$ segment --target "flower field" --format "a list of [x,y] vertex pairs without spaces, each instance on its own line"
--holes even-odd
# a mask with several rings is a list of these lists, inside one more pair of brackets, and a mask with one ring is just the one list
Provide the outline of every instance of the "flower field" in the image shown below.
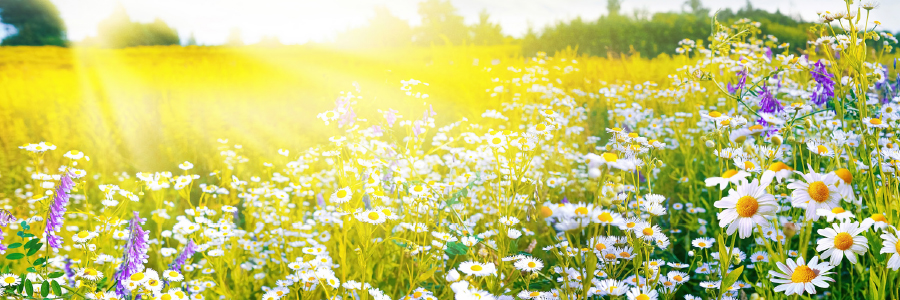
[[824,13],[810,45],[788,45],[759,34],[758,22],[714,23],[716,33],[707,41],[684,40],[677,56],[609,58],[579,56],[573,51],[524,57],[511,47],[423,48],[358,52],[308,47],[255,48],[185,47],[146,47],[114,50],[86,48],[0,48],[0,245],[0,295],[19,299],[563,299],[900,299],[900,179],[900,149],[894,127],[900,125],[900,86],[891,46],[898,42],[888,34],[875,32],[863,9],[857,13]]

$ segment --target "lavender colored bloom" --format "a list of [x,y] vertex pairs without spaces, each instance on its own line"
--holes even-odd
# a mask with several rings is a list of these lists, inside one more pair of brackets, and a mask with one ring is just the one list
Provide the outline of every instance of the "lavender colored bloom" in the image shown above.
[[389,127],[393,127],[393,125],[399,117],[398,117],[397,113],[399,112],[393,109],[389,109],[385,112],[383,112],[384,116]]
[[183,266],[193,255],[197,250],[197,246],[190,239],[187,244],[179,255],[173,263],[169,265],[169,270],[180,271]]
[[784,110],[783,106],[774,96],[769,90],[765,83],[759,95],[760,100],[759,103],[760,108],[758,112],[767,113],[775,113],[780,112]]
[[817,84],[813,91],[811,98],[812,102],[817,105],[820,106],[824,105],[829,100],[834,99],[834,86],[835,84],[833,80],[834,76],[833,74],[828,73],[825,64],[824,65],[821,60],[814,64],[813,70],[811,71],[811,75]]
[[741,90],[746,86],[746,82],[748,74],[748,73],[745,68],[741,70],[736,73],[742,77],[739,79],[737,84],[733,85],[730,83],[728,83],[727,88],[729,93],[733,94]]
[[47,223],[45,231],[45,235],[49,246],[55,249],[62,248],[62,238],[54,234],[60,231],[63,225],[64,217],[69,201],[69,193],[75,185],[67,171],[60,179],[60,183],[56,190],[53,202],[50,207],[47,219]]
[[141,228],[141,225],[145,220],[139,217],[139,213],[135,210],[134,217],[129,224],[130,235],[125,247],[123,262],[116,274],[115,279],[117,280],[116,293],[121,297],[126,295],[127,291],[123,283],[132,275],[144,271],[144,265],[149,257],[147,254],[148,249],[149,233]]
[[74,285],[76,281],[74,278],[76,273],[72,270],[71,266],[73,265],[73,261],[71,259],[67,258],[65,262],[64,270],[68,280],[66,281],[68,282],[70,287],[74,287]]

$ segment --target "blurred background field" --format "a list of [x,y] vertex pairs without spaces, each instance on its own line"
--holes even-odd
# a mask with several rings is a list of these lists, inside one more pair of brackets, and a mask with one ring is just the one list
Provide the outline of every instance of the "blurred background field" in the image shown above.
[[[273,153],[280,148],[295,149],[310,147],[332,135],[315,115],[332,108],[341,91],[362,95],[360,111],[395,109],[402,115],[414,118],[424,109],[423,103],[432,104],[441,123],[479,116],[488,107],[496,106],[502,96],[491,97],[494,78],[500,78],[508,68],[520,68],[526,63],[518,48],[510,46],[472,46],[388,49],[361,51],[295,46],[273,48],[257,47],[198,47],[157,46],[121,49],[39,47],[0,47],[0,148],[5,159],[0,160],[4,170],[17,169],[15,162],[28,157],[16,147],[33,141],[49,141],[64,149],[77,149],[94,156],[93,168],[108,171],[133,171],[166,169],[182,161],[202,162],[215,151],[219,137],[243,145],[248,153]],[[581,56],[571,52],[562,54],[580,60],[581,72],[589,72],[596,82],[581,82],[582,75],[557,85],[587,91],[596,90],[600,80],[663,80],[682,62],[666,57],[651,61],[637,57],[612,59]],[[400,81],[414,79],[430,84],[415,90],[430,95],[425,99],[406,96]]]
[[[512,35],[498,20],[505,20],[504,11],[481,10],[474,19],[467,15],[467,3],[436,0],[416,1],[407,6],[417,20],[410,21],[390,3],[357,9],[372,12],[335,32],[327,39],[291,44],[288,25],[291,18],[283,20],[284,28],[271,28],[271,34],[254,37],[235,26],[224,40],[214,41],[213,35],[181,23],[167,24],[165,14],[148,21],[136,1],[92,2],[97,10],[111,9],[93,28],[93,35],[85,35],[79,16],[90,14],[65,2],[46,0],[0,0],[3,37],[0,59],[0,184],[12,184],[8,174],[21,174],[27,154],[17,149],[21,144],[48,141],[66,150],[77,149],[93,157],[90,168],[101,173],[167,170],[184,160],[195,162],[201,170],[219,145],[218,138],[242,145],[248,156],[313,146],[333,135],[315,115],[331,108],[342,91],[364,96],[358,100],[361,113],[392,109],[409,118],[422,114],[424,104],[433,105],[439,124],[476,117],[508,96],[492,92],[543,51],[556,59],[578,60],[578,76],[566,76],[562,69],[555,85],[596,95],[603,82],[668,84],[670,74],[690,75],[679,69],[698,54],[682,51],[709,38],[713,16],[727,24],[744,19],[760,22],[758,36],[773,35],[781,38],[769,47],[786,49],[789,54],[804,55],[814,22],[796,12],[771,11],[748,2],[726,8],[724,3],[687,0],[674,11],[652,11],[647,8],[622,8],[629,3],[617,0],[591,5],[601,7],[595,18],[576,17],[544,24],[542,28],[531,25],[520,35]],[[588,104],[593,118],[589,133],[603,135],[605,102],[596,97]],[[429,95],[427,99],[406,96],[400,81],[414,79],[430,84],[415,90]],[[884,51],[884,44],[872,44],[872,52]],[[295,28],[312,32],[333,29]],[[893,54],[884,55],[887,64]]]

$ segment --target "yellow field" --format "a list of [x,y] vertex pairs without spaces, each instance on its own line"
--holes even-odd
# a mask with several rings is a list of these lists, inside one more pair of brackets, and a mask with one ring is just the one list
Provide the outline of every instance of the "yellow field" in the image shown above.
[[[15,162],[28,159],[16,146],[41,140],[54,143],[65,149],[78,149],[97,157],[92,167],[99,171],[143,171],[165,169],[185,160],[202,162],[217,146],[216,139],[223,138],[245,146],[248,153],[272,153],[279,148],[300,149],[333,135],[314,116],[330,108],[341,91],[355,92],[354,83],[358,83],[363,99],[359,101],[360,111],[392,108],[409,117],[421,113],[423,100],[403,95],[401,81],[413,78],[429,83],[427,103],[434,106],[439,123],[480,115],[488,107],[498,106],[501,99],[491,98],[486,90],[495,86],[490,80],[505,73],[508,67],[522,68],[525,59],[519,55],[517,46],[502,47],[473,47],[386,49],[371,51],[345,51],[307,47],[257,48],[187,47],[147,47],[116,50],[44,47],[0,47],[0,143],[1,169],[10,169]],[[582,72],[564,85],[597,92],[598,80],[663,81],[676,67],[685,64],[663,57],[654,61],[637,58],[618,60],[583,57]]]

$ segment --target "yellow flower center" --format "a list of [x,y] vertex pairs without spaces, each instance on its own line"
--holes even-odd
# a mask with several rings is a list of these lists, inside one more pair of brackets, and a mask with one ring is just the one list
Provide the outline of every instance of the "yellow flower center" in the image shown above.
[[652,228],[648,227],[642,230],[642,233],[646,236],[650,236],[654,234],[654,232]]
[[881,125],[883,121],[878,118],[873,118],[871,119],[870,120],[870,124],[875,125]]
[[846,183],[851,183],[853,178],[852,179],[852,175],[849,170],[845,168],[842,168],[835,171],[835,174],[840,178]]
[[414,298],[418,298],[422,296],[422,293],[418,291],[414,292],[413,296]]
[[647,295],[645,294],[641,294],[639,295],[634,299],[639,300],[648,300],[651,298]]
[[886,217],[882,214],[873,214],[870,218],[877,222],[887,222],[887,221]]
[[761,261],[761,260],[765,259],[765,257],[761,255],[758,255],[756,258],[756,259]]
[[528,262],[527,265],[529,268],[534,268],[536,267],[536,263],[534,262]]
[[496,137],[491,140],[491,143],[496,145],[501,143],[503,141],[498,137]]
[[634,222],[628,222],[626,225],[627,228],[634,228],[636,225],[636,223]]
[[817,149],[818,154],[827,154],[828,152],[828,148],[823,145],[819,145],[818,144]]
[[631,254],[627,252],[621,252],[619,255],[622,257],[626,257],[626,258],[631,256]]
[[540,295],[540,293],[538,292],[533,292],[529,293],[529,296],[532,297],[536,297]]
[[719,112],[715,111],[710,111],[708,115],[711,117],[716,118],[720,117],[721,116],[723,115]]
[[704,242],[700,242],[699,241],[698,246],[702,247],[706,247],[708,245]]
[[831,212],[835,214],[839,214],[845,212],[845,210],[841,207],[836,207],[832,209]]
[[336,195],[339,198],[343,198],[347,196],[347,191],[345,190],[339,190]]
[[91,268],[88,268],[84,270],[84,274],[88,276],[93,276],[97,275],[97,271]]
[[754,197],[747,195],[749,196],[744,196],[739,199],[736,204],[735,208],[739,216],[747,218],[747,217],[751,217],[757,213],[759,206],[758,201]]
[[683,277],[679,275],[677,275],[672,278],[675,279],[677,281],[682,281],[683,279]]
[[601,155],[603,159],[607,162],[615,162],[619,159],[618,158],[617,154],[613,153],[606,152]]
[[745,171],[746,170],[751,170],[755,168],[755,164],[749,161],[745,161],[744,164]]
[[895,249],[896,253],[900,254],[900,241],[898,241],[895,245]]
[[536,126],[536,130],[539,131],[544,131],[546,129],[546,125],[544,124],[539,124]]
[[473,271],[481,271],[483,269],[482,266],[478,265],[474,265],[469,268]]
[[775,172],[777,172],[783,170],[791,170],[791,168],[782,162],[774,162],[776,163],[772,163],[769,167],[768,170]]
[[15,282],[16,280],[16,278],[12,276],[7,276],[9,277],[4,278],[4,282],[7,284],[11,284]]
[[612,260],[616,258],[615,254],[609,253],[604,256],[607,260]]
[[845,250],[850,249],[854,242],[853,237],[849,234],[845,232],[841,232],[835,236],[834,242],[835,248],[841,250]]
[[144,274],[141,272],[133,274],[130,276],[130,280],[135,281],[139,281],[143,279],[144,278]]
[[378,220],[380,217],[378,213],[376,212],[369,212],[367,216],[370,220]]
[[598,220],[605,223],[608,223],[613,221],[613,218],[611,214],[607,212],[604,212],[599,215],[598,216]]
[[794,283],[807,283],[811,281],[818,276],[818,272],[805,265],[801,265],[796,268],[793,273],[790,280]]
[[763,126],[759,124],[756,124],[750,127],[749,128],[749,129],[754,131],[758,130],[762,130],[763,128]]
[[737,174],[739,172],[736,170],[727,170],[727,171],[723,173],[721,177],[724,178],[730,178]]
[[579,207],[575,209],[575,214],[580,215],[586,215],[588,212],[587,208],[583,207]]
[[88,237],[90,234],[90,233],[86,231],[82,231],[77,234],[78,238],[84,239]]
[[159,298],[162,300],[171,300],[172,298],[172,296],[168,294],[164,294]]
[[415,186],[414,189],[417,192],[421,192],[425,189],[421,186]]
[[599,251],[601,251],[607,248],[603,243],[597,243],[594,248]]
[[549,207],[543,206],[540,209],[540,215],[544,218],[550,217],[551,216],[553,212],[552,211]]
[[816,181],[809,184],[808,193],[811,198],[816,201],[820,203],[827,201],[829,197],[830,193],[829,188],[821,181]]

